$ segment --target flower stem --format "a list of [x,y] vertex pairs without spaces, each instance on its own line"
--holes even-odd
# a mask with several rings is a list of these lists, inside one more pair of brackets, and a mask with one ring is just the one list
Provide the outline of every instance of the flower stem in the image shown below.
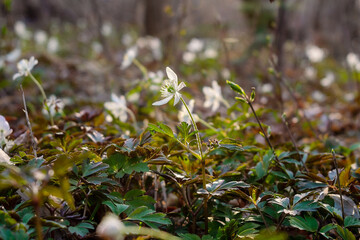
[[263,128],[261,123],[257,115],[249,98],[246,95],[246,100],[252,111],[262,132],[266,141],[268,145],[272,151],[274,155],[275,159],[278,165],[279,163],[280,165],[280,162],[271,143],[268,136],[267,135],[267,134]]
[[145,80],[148,78],[147,71],[146,67],[142,64],[135,58],[134,57],[133,62],[138,68],[139,68],[142,73]]
[[344,206],[342,192],[340,181],[339,172],[337,162],[336,155],[334,150],[332,150],[333,161],[335,166],[337,176],[337,180],[339,191],[341,205],[342,215],[343,221],[345,218]]
[[[196,133],[196,136],[198,148],[200,153],[200,157],[202,166],[202,173],[203,189],[206,190],[206,183],[205,164],[205,160],[203,156],[203,152],[201,146],[201,140],[200,136],[199,131],[192,115],[192,114],[183,98],[181,96],[180,99],[184,105],[191,119],[194,129]],[[208,232],[208,214],[207,203],[208,199],[206,195],[204,198],[204,206],[205,230],[205,234],[209,233]]]
[[45,107],[45,108],[48,113],[50,120],[51,125],[54,125],[53,115],[52,117],[49,106],[47,104],[47,97],[43,88],[36,78],[30,73],[32,72],[29,72],[29,75],[33,82],[36,84],[40,91],[42,95],[43,99],[43,103]]

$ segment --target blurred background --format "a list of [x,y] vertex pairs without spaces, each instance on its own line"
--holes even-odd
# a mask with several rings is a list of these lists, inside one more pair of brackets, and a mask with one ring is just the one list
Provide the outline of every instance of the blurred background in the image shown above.
[[[22,58],[36,57],[39,61],[33,72],[41,80],[46,92],[67,99],[68,105],[77,108],[88,103],[100,104],[109,100],[112,93],[125,95],[127,100],[138,110],[149,105],[149,99],[159,98],[158,88],[161,84],[166,66],[170,66],[188,85],[187,95],[200,100],[196,104],[199,111],[209,115],[203,105],[202,86],[208,86],[215,79],[222,88],[223,96],[231,94],[224,81],[230,79],[238,83],[249,92],[251,87],[256,87],[258,105],[272,108],[280,112],[293,112],[303,108],[305,117],[317,119],[325,132],[333,122],[341,121],[337,131],[344,131],[348,125],[357,126],[360,121],[359,113],[360,65],[359,55],[360,49],[360,0],[301,0],[181,0],[39,0],[1,0],[0,21],[1,32],[0,51],[0,113],[20,115],[21,103],[16,81],[11,81],[16,69],[16,63]],[[38,91],[26,78],[23,84],[30,103],[39,98]],[[150,96],[143,94],[145,89],[155,89]],[[148,111],[137,110],[139,115],[147,115]],[[344,105],[348,107],[345,112]]]

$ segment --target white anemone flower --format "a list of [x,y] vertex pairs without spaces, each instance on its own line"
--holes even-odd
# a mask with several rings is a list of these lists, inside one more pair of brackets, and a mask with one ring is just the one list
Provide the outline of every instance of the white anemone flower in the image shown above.
[[5,139],[5,138],[11,134],[13,130],[11,129],[9,124],[6,120],[1,114],[0,117],[0,143],[2,143]]
[[306,54],[310,61],[315,63],[320,62],[325,58],[325,51],[317,46],[313,45],[308,45],[305,50]]
[[360,71],[360,61],[358,56],[354,53],[349,53],[346,58],[346,60],[351,69],[356,71]]
[[[46,105],[47,105],[49,109],[50,115],[54,117],[56,114],[57,113],[62,113],[65,106],[65,102],[61,99],[56,97],[55,95],[51,95],[46,101]],[[44,107],[42,111],[43,114],[45,115],[49,114],[45,107]]]
[[155,92],[156,92],[161,89],[160,88],[161,82],[163,81],[164,75],[163,71],[160,70],[156,72],[150,72],[149,71],[148,76],[152,83],[150,87],[150,91],[151,90]]
[[171,68],[167,67],[166,70],[167,75],[169,79],[167,79],[164,81],[162,86],[160,90],[161,94],[161,95],[164,99],[161,100],[153,103],[152,105],[157,106],[163,105],[167,103],[173,98],[174,98],[174,106],[178,103],[181,98],[180,90],[186,86],[184,82],[181,82],[178,86],[178,78],[174,71]]
[[196,53],[201,52],[203,49],[205,44],[203,43],[205,42],[197,38],[193,38],[188,44],[187,46],[187,50],[191,52]]
[[96,230],[97,235],[101,237],[102,238],[112,240],[122,240],[126,237],[122,235],[125,227],[123,223],[120,221],[119,217],[114,214],[107,214],[101,221]]
[[17,36],[22,39],[28,40],[31,36],[31,32],[27,30],[25,23],[21,21],[17,21],[14,26],[14,29]]
[[36,31],[34,35],[34,39],[37,45],[44,45],[46,42],[48,37],[46,32],[42,30],[37,30],[39,31]]
[[[186,105],[182,105],[182,107],[180,111],[178,113],[178,118],[180,122],[185,122],[189,124],[191,124],[191,119],[187,110],[185,106]],[[195,122],[198,118],[198,116],[197,115],[192,113],[194,108],[195,102],[194,98],[189,101],[188,107],[190,112],[193,116]]]
[[22,76],[28,76],[33,68],[34,66],[38,64],[38,60],[36,59],[32,56],[29,60],[25,59],[20,60],[17,65],[18,71],[19,72],[13,75],[13,80],[14,80]]
[[52,53],[56,53],[59,49],[59,42],[57,38],[55,37],[50,37],[48,41],[47,48],[47,50],[48,52],[54,54]]
[[121,65],[121,69],[123,70],[129,67],[132,63],[135,58],[136,58],[137,54],[138,51],[136,46],[132,46],[134,47],[130,47],[126,52],[123,58],[122,64]]
[[104,107],[109,111],[111,112],[114,117],[120,119],[120,121],[124,122],[128,119],[127,112],[126,100],[124,96],[122,95],[119,97],[115,95],[117,94],[112,93],[111,96],[111,102],[106,102],[104,103]]
[[208,108],[212,106],[211,111],[215,112],[220,106],[220,103],[223,102],[223,96],[222,98],[221,88],[218,84],[217,81],[212,81],[212,87],[207,87],[207,86],[203,88],[203,92],[205,96],[206,99],[204,103],[204,107]]

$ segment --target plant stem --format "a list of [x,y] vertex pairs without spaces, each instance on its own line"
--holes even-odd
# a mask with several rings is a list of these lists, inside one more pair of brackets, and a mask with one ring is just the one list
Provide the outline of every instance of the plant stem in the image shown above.
[[[201,145],[201,140],[200,136],[199,131],[192,115],[192,114],[183,98],[181,96],[180,99],[184,105],[191,119],[194,129],[196,133],[196,136],[198,148],[200,153],[200,157],[202,166],[202,173],[203,189],[206,190],[206,184],[205,161],[202,150]],[[207,197],[204,197],[204,204],[205,230],[205,234],[209,233],[208,232],[208,220]]]
[[269,227],[262,212],[261,213],[260,209],[256,203],[254,203],[255,206],[261,216],[262,219],[264,223],[266,228],[270,228]]
[[45,107],[45,108],[48,113],[50,120],[51,125],[54,125],[53,116],[51,114],[49,106],[47,104],[47,97],[43,88],[36,78],[30,73],[32,72],[29,72],[29,75],[33,82],[36,84],[40,91],[42,95],[43,99],[43,103]]
[[280,164],[280,162],[271,143],[264,129],[263,128],[261,123],[255,111],[249,98],[246,95],[246,100],[252,111],[262,132],[268,145],[272,151],[275,157],[276,162],[279,164]]
[[134,113],[128,108],[126,108],[126,112],[129,114],[132,119],[134,123],[134,127],[137,132],[139,130],[138,127],[136,118]]
[[[285,124],[287,131],[294,146],[296,151],[300,158],[300,152],[298,148],[292,133],[288,125],[289,125],[286,119],[286,117],[284,114],[282,118],[284,124]],[[309,172],[306,166],[306,165],[302,160],[301,162],[306,172]]]
[[142,73],[145,80],[149,79],[148,78],[147,70],[145,66],[139,62],[135,57],[133,60],[133,63],[139,68]]
[[332,154],[335,167],[337,176],[337,180],[339,191],[341,205],[342,215],[343,221],[345,217],[344,206],[342,194],[342,191],[340,181],[338,168],[337,161],[335,153],[335,152],[332,148]]
[[23,110],[25,114],[27,122],[28,127],[29,129],[30,135],[32,142],[33,147],[34,157],[37,158],[37,154],[36,149],[37,148],[35,139],[33,133],[31,125],[29,118],[26,102],[25,95],[21,83],[20,85],[20,89],[22,93],[22,96],[24,108]]

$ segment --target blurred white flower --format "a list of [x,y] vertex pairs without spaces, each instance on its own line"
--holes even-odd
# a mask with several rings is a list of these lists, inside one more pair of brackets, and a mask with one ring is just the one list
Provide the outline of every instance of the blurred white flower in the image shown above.
[[218,55],[218,51],[216,49],[212,48],[208,48],[204,51],[203,56],[206,59],[212,59],[217,57]]
[[5,144],[7,143],[7,139],[6,138],[11,134],[13,130],[11,129],[9,124],[6,120],[1,114],[0,116],[0,148]]
[[0,163],[5,163],[11,165],[15,165],[10,161],[10,157],[0,148]]
[[221,76],[225,79],[229,79],[231,77],[231,73],[229,69],[225,68],[221,70]]
[[0,68],[4,67],[5,66],[5,62],[7,62],[11,63],[17,61],[21,55],[21,50],[20,48],[16,48],[7,54],[3,56],[0,56]]
[[95,41],[96,42],[93,42],[91,46],[94,53],[97,54],[101,54],[103,50],[103,46],[99,42]]
[[119,220],[119,217],[114,214],[110,213],[108,213],[101,221],[96,230],[97,235],[104,239],[113,240],[123,240],[125,237],[123,232],[122,231],[125,227],[123,223]]
[[26,25],[21,21],[17,21],[14,26],[14,29],[17,36],[22,39],[26,40],[30,39],[31,35],[31,32],[27,30]]
[[132,93],[127,96],[127,100],[130,102],[134,103],[138,103],[140,98],[140,94],[139,92],[136,92]]
[[167,77],[169,78],[164,81],[160,91],[161,95],[164,99],[161,100],[153,103],[152,105],[157,106],[159,106],[168,103],[174,96],[174,105],[176,105],[179,101],[181,97],[180,90],[186,86],[184,82],[181,82],[178,86],[178,78],[171,68],[167,67],[166,69]]
[[112,32],[112,24],[108,22],[107,22],[103,24],[101,28],[101,34],[104,36],[110,36]]
[[[191,124],[191,119],[187,110],[185,106],[186,105],[182,105],[181,109],[178,113],[178,118],[180,122],[185,122],[189,124]],[[192,98],[189,102],[188,106],[189,110],[193,117],[195,122],[197,121],[198,117],[195,113],[194,115],[193,113],[195,102],[194,98],[193,100]]]
[[312,93],[312,98],[316,101],[320,102],[324,102],[326,100],[326,96],[321,92],[317,90]]
[[47,51],[50,53],[56,53],[58,51],[59,47],[59,42],[57,38],[55,37],[50,37],[48,41],[47,47]]
[[150,87],[150,90],[154,91],[158,91],[160,88],[160,86],[164,78],[164,74],[163,71],[160,70],[156,72],[150,72],[149,71],[148,76],[152,83]]
[[123,70],[129,67],[132,63],[135,58],[136,58],[137,54],[138,51],[136,46],[133,46],[129,48],[124,55],[123,60],[121,65],[121,69]]
[[160,39],[150,36],[146,36],[148,37],[142,37],[137,40],[136,45],[140,48],[147,48],[151,50],[153,58],[156,60],[161,60],[162,58],[162,44],[160,40]]
[[132,36],[128,33],[126,33],[122,36],[122,40],[121,40],[124,45],[128,47],[129,46],[132,44],[133,40]]
[[204,46],[204,41],[201,40],[196,38],[194,38],[188,43],[187,48],[187,50],[194,53],[197,53],[203,50]]
[[13,80],[14,80],[22,76],[28,76],[33,68],[34,66],[38,64],[38,60],[36,59],[32,56],[29,60],[25,59],[20,60],[17,65],[18,73],[14,74],[13,76]]
[[42,30],[39,30],[35,32],[34,37],[35,43],[38,45],[44,45],[46,42],[48,37],[46,32]]
[[[111,95],[111,100],[113,100],[109,102],[105,102],[104,105],[105,109],[106,109],[111,112],[113,116],[123,122],[127,122],[126,121],[128,117],[127,114],[127,110],[126,101],[125,97],[122,95],[119,97],[113,93]],[[108,121],[111,119],[107,118]]]
[[264,83],[266,84],[262,84],[261,87],[261,92],[264,93],[269,93],[273,91],[273,87],[272,84],[268,83]]
[[205,96],[204,108],[205,107],[207,108],[211,107],[211,111],[215,112],[220,106],[220,103],[223,102],[223,96],[222,98],[221,88],[218,84],[217,81],[212,81],[212,87],[205,86],[202,90]]
[[304,74],[306,78],[313,80],[316,76],[317,72],[314,68],[310,66],[311,67],[306,67],[305,70]]
[[327,87],[331,86],[334,82],[335,81],[335,77],[334,73],[330,72],[327,72],[324,78],[323,79],[322,78],[320,82],[323,87]]
[[152,52],[152,54],[155,60],[161,60],[162,58],[162,45],[160,39],[154,37],[150,37],[148,43],[148,45]]
[[187,51],[185,52],[184,52],[182,57],[184,62],[188,64],[193,63],[196,58],[196,54],[192,52]]
[[308,45],[305,50],[306,54],[310,61],[316,63],[321,61],[325,58],[325,54],[324,50],[314,45]]
[[[55,95],[51,95],[47,100],[46,98],[46,105],[48,106],[50,113],[51,116],[55,116],[57,112],[58,113],[62,113],[65,106],[65,102],[61,99],[56,97]],[[45,105],[42,110],[42,112],[45,116],[49,114],[45,107]]]
[[355,100],[355,94],[350,92],[351,93],[347,93],[344,95],[344,99],[349,102],[351,102]]
[[358,56],[354,53],[349,53],[346,58],[346,60],[351,69],[356,71],[360,71],[360,61]]

